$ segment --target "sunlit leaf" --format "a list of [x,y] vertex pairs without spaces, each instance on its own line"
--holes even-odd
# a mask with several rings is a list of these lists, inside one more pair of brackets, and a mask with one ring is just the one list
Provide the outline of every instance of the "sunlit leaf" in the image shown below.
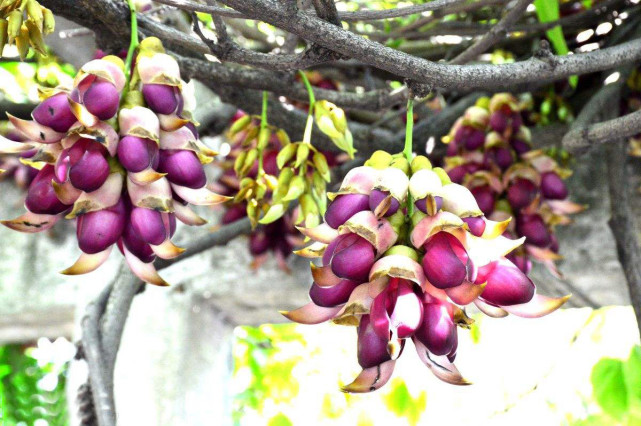
[[591,376],[591,380],[593,387],[594,396],[604,412],[619,420],[623,418],[628,408],[628,398],[624,374],[624,368],[623,361],[615,359],[606,358],[600,360],[593,368]]

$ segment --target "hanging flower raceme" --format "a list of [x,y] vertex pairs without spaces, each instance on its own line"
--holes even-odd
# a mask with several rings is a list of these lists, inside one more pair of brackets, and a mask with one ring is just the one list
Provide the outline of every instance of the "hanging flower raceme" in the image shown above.
[[515,221],[507,226],[504,234],[514,239],[526,236],[525,244],[510,254],[509,258],[525,273],[529,272],[532,258],[545,264],[553,274],[560,275],[553,261],[560,259],[558,243],[554,233],[555,226],[571,223],[569,215],[580,212],[584,207],[568,200],[568,191],[564,181],[571,173],[569,169],[561,167],[553,158],[540,150],[531,150],[529,129],[523,124],[520,106],[510,94],[502,93],[494,95],[491,99],[482,98],[457,121],[444,141],[448,144],[445,168],[452,181],[463,185],[469,189],[483,214],[494,221],[502,221],[510,217],[515,217]]
[[457,327],[469,328],[472,321],[465,313],[464,306],[474,303],[485,314],[496,317],[512,314],[525,317],[538,317],[554,311],[566,301],[567,297],[555,299],[537,295],[532,281],[506,257],[523,244],[524,238],[516,240],[502,236],[510,223],[509,217],[501,221],[490,220],[484,214],[472,194],[466,187],[452,182],[443,169],[432,167],[428,159],[421,156],[414,158],[410,164],[403,156],[378,151],[362,166],[351,170],[345,177],[338,191],[327,195],[331,199],[322,224],[311,228],[300,228],[301,233],[315,242],[295,253],[308,258],[320,258],[320,264],[311,264],[313,283],[310,290],[310,303],[298,309],[283,313],[288,319],[305,324],[315,324],[330,320],[338,324],[356,326],[358,361],[363,370],[353,382],[343,387],[345,392],[368,392],[378,389],[389,380],[408,339],[412,340],[420,358],[437,377],[449,383],[461,385],[468,383],[454,366],[458,345]]
[[[175,232],[177,219],[188,225],[201,225],[207,222],[189,208],[189,204],[208,205],[220,203],[229,198],[207,190],[203,165],[212,161],[215,153],[200,142],[186,105],[194,104],[187,101],[186,83],[181,80],[176,61],[165,53],[158,39],[148,38],[141,43],[131,82],[127,84],[122,60],[112,55],[90,61],[79,70],[72,87],[54,89],[32,113],[33,121],[22,120],[9,115],[10,120],[27,142],[15,142],[4,138],[0,140],[0,151],[16,153],[37,149],[27,163],[39,170],[28,188],[25,204],[27,213],[15,219],[1,222],[6,226],[22,232],[39,232],[50,228],[63,217],[76,220],[78,245],[82,253],[77,261],[62,273],[73,275],[93,271],[106,261],[115,243],[123,254],[132,271],[141,279],[152,284],[167,285],[152,266],[156,256],[167,259],[178,256],[184,249],[174,245],[171,240]],[[168,84],[170,90],[145,96],[145,84]],[[164,101],[177,103],[176,108],[158,113],[151,109]]]
[[[215,184],[216,191],[226,195],[234,196],[234,200],[225,204],[226,210],[222,219],[224,225],[246,217],[255,225],[260,221],[264,225],[253,230],[250,236],[249,248],[254,260],[251,265],[258,268],[267,258],[268,251],[273,253],[281,269],[288,271],[286,260],[294,248],[302,246],[304,242],[294,225],[314,226],[319,223],[323,203],[316,200],[324,201],[325,185],[329,177],[329,168],[339,163],[338,157],[331,153],[318,151],[309,144],[291,143],[283,130],[267,125],[261,127],[260,117],[251,117],[240,110],[234,117],[227,135],[230,146],[229,152],[217,165],[224,171]],[[295,199],[299,205],[289,211],[286,206]]]

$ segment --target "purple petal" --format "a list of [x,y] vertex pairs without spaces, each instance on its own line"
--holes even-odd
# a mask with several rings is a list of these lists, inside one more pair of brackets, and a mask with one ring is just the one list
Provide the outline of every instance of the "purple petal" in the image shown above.
[[170,182],[193,189],[197,189],[203,187],[206,183],[206,176],[204,170],[200,161],[193,151],[185,150],[161,150],[158,170],[163,173],[167,173],[167,178]]
[[51,182],[54,177],[54,167],[50,165],[45,165],[38,173],[29,187],[25,203],[26,208],[32,213],[54,215],[59,214],[70,207],[61,202],[57,197]]
[[322,287],[315,283],[312,284],[309,294],[312,301],[317,305],[323,307],[334,307],[343,304],[347,302],[352,292],[359,284],[358,282],[349,280],[342,280],[339,284],[329,287]]
[[144,84],[142,90],[142,92],[148,107],[155,112],[161,114],[170,114],[174,112],[178,105],[178,100],[175,92],[175,88],[172,86],[161,84]]
[[507,198],[511,206],[516,210],[521,209],[530,205],[536,196],[537,192],[537,188],[535,184],[528,179],[520,178],[516,178],[507,190]]
[[568,197],[568,191],[566,186],[562,179],[554,172],[548,172],[541,175],[541,188],[544,198],[551,199],[562,200]]
[[103,210],[87,213],[78,217],[77,224],[77,237],[79,246],[82,251],[89,254],[93,254],[101,252],[113,244],[117,242],[124,230],[126,222],[126,208],[121,198],[116,205]]
[[533,298],[535,290],[535,286],[531,280],[517,267],[507,259],[504,258],[480,268],[479,276],[484,275],[487,283],[485,288],[481,296],[484,300],[494,305],[501,306],[506,306],[525,303]]
[[[378,206],[385,198],[389,196],[389,192],[376,189],[373,189],[369,197],[369,209],[374,212]],[[388,217],[392,215],[397,212],[400,205],[399,201],[392,197],[391,200],[391,205],[383,216],[384,217]]]
[[370,204],[368,195],[362,194],[343,194],[336,197],[328,207],[325,216],[325,220],[329,226],[335,229],[342,225],[355,214],[361,211],[368,210]]
[[531,244],[540,247],[547,247],[551,242],[550,234],[546,225],[541,216],[536,214],[526,215],[525,214],[517,216],[516,229],[518,234],[526,237],[526,244]]
[[105,81],[95,81],[87,90],[83,96],[83,103],[86,109],[101,120],[108,120],[114,116],[118,110],[119,102],[119,94],[115,86],[109,82]]
[[492,190],[489,185],[473,187],[470,191],[474,197],[479,207],[485,216],[491,215],[494,210],[495,206],[495,196]]
[[388,338],[382,338],[375,332],[370,320],[370,315],[362,315],[358,329],[358,334],[357,353],[359,365],[364,369],[374,367],[386,361],[392,360],[387,350]]
[[34,120],[41,124],[49,127],[57,132],[66,133],[69,129],[77,120],[70,108],[66,93],[59,93],[46,99],[35,108],[32,113]]
[[159,245],[169,237],[169,231],[163,222],[162,215],[160,212],[145,208],[135,207],[131,210],[130,219],[133,228],[143,241],[149,244],[155,245]]
[[424,303],[423,319],[421,325],[415,335],[418,340],[425,345],[430,352],[436,355],[446,355],[450,353],[457,344],[457,332],[456,327],[446,305],[442,303]]
[[139,172],[146,169],[150,166],[154,167],[158,165],[159,158],[159,154],[158,144],[152,140],[141,138],[134,136],[125,136],[119,141],[117,153],[118,158],[123,167],[129,171],[134,172]]
[[460,285],[466,277],[467,273],[466,265],[467,259],[467,255],[463,246],[455,237],[446,232],[439,232],[430,238],[424,247],[426,252],[422,262],[423,267],[427,280],[436,287],[442,289],[448,288]]
[[72,165],[69,171],[69,179],[74,187],[86,192],[93,192],[103,185],[110,173],[109,165],[103,154],[99,150],[87,149],[78,162]]
[[472,235],[479,237],[482,235],[485,230],[486,225],[485,221],[483,217],[479,216],[480,217],[471,217],[463,218],[463,220],[468,226]]
[[355,234],[347,234],[348,236],[340,241],[335,248],[331,260],[331,270],[339,277],[360,282],[366,282],[368,278],[370,269],[375,260],[375,251],[373,246],[365,239]]

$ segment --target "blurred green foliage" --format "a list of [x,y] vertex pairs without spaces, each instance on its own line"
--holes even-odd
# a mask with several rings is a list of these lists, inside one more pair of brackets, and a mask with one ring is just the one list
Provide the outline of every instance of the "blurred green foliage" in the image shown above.
[[34,426],[37,420],[45,420],[49,426],[61,426],[69,424],[66,406],[65,383],[66,383],[64,371],[58,371],[59,367],[49,363],[40,366],[38,360],[32,356],[33,348],[20,345],[8,345],[0,347],[0,422],[3,426],[16,425]]
[[632,426],[641,425],[641,346],[634,346],[627,360],[608,358],[601,359],[594,367],[591,374],[591,381],[593,388],[593,394],[603,413],[592,415],[585,419],[573,424],[579,426],[606,425],[621,425]]

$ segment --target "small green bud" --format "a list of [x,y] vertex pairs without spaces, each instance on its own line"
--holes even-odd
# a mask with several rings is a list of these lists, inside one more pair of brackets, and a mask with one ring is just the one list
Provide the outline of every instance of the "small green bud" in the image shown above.
[[248,126],[251,121],[251,117],[249,115],[245,115],[234,122],[231,126],[229,131],[229,135],[232,136],[243,130]]
[[452,182],[445,170],[439,167],[433,168],[433,170],[437,175],[438,175],[441,180],[442,185],[446,185],[452,183]]
[[280,170],[293,158],[296,153],[298,148],[297,144],[289,144],[281,149],[277,156],[277,164]]
[[296,167],[300,167],[302,165],[306,162],[309,155],[310,149],[310,145],[306,143],[300,143],[298,146],[296,153],[296,158],[294,166]]
[[429,170],[433,169],[431,163],[427,157],[420,155],[415,157],[414,157],[411,163],[411,169],[412,173],[416,173],[420,170]]
[[406,175],[409,174],[410,170],[410,165],[407,159],[403,157],[393,159],[390,165],[390,167],[397,168],[404,172]]
[[384,169],[389,166],[393,159],[392,155],[385,151],[381,150],[376,150],[365,163],[365,165],[378,169]]
[[306,183],[304,177],[299,175],[295,175],[290,182],[287,194],[283,197],[283,201],[291,201],[296,199],[302,195],[305,191],[306,187]]
[[331,178],[329,167],[326,159],[324,155],[320,151],[316,151],[313,156],[313,163],[316,170],[322,177],[325,181],[330,182]]
[[395,255],[400,255],[408,257],[418,263],[419,257],[417,251],[410,247],[403,245],[396,245],[388,249],[384,254],[384,256]]

